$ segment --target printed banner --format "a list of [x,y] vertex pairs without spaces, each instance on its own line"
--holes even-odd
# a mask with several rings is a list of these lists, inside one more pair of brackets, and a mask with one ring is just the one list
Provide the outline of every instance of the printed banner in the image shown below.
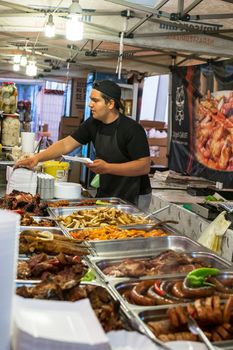
[[172,135],[169,159],[169,168],[182,173],[197,176],[201,176],[210,180],[223,182],[225,187],[232,187],[233,183],[233,61],[228,60],[221,62],[180,68],[176,66],[173,70],[172,79]]

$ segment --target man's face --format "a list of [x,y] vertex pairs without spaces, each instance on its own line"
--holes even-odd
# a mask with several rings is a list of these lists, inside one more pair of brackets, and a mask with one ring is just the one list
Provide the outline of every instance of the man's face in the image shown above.
[[92,112],[93,118],[104,122],[107,116],[111,109],[110,106],[111,106],[111,102],[108,102],[106,103],[101,94],[101,92],[95,89],[92,89],[90,97],[89,107],[90,107]]

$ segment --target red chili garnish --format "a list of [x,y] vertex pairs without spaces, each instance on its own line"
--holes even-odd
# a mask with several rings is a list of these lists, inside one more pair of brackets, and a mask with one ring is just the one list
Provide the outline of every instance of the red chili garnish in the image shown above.
[[159,280],[155,281],[154,286],[154,288],[157,294],[161,296],[167,295],[166,294],[166,292],[160,289],[161,282],[162,281]]
[[20,209],[16,210],[13,211],[21,215],[25,214],[25,211]]
[[80,263],[81,261],[81,257],[79,256],[74,256],[73,259],[74,262]]

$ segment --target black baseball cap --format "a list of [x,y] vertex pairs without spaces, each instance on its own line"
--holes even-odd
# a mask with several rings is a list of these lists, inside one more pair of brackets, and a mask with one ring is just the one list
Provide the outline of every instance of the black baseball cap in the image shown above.
[[119,104],[122,109],[123,107],[121,101],[121,89],[119,85],[114,82],[110,80],[104,80],[100,81],[95,81],[93,84],[93,89],[95,89],[101,92],[111,98],[115,100]]

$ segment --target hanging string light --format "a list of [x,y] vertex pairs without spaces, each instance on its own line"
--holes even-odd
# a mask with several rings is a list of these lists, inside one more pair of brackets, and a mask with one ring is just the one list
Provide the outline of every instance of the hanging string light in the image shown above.
[[27,59],[26,52],[24,52],[20,59],[20,65],[24,67],[26,67],[27,63]]
[[68,18],[66,22],[66,39],[68,40],[75,41],[82,40],[83,38],[83,26],[82,17],[81,12],[82,14],[82,9],[80,5],[78,0],[72,0],[72,4],[69,8],[69,14]]
[[32,60],[28,61],[28,63],[26,67],[26,75],[30,76],[34,76],[33,77],[37,75],[37,70],[36,61],[33,60],[31,61]]
[[13,65],[13,69],[16,73],[17,72],[20,70],[20,64],[16,63],[14,63]]
[[51,37],[50,38],[55,36],[55,25],[53,21],[53,15],[51,14],[49,14],[48,21],[46,25],[45,26],[45,34],[47,37]]
[[20,64],[21,56],[22,55],[18,54],[14,56],[13,59],[14,64]]

